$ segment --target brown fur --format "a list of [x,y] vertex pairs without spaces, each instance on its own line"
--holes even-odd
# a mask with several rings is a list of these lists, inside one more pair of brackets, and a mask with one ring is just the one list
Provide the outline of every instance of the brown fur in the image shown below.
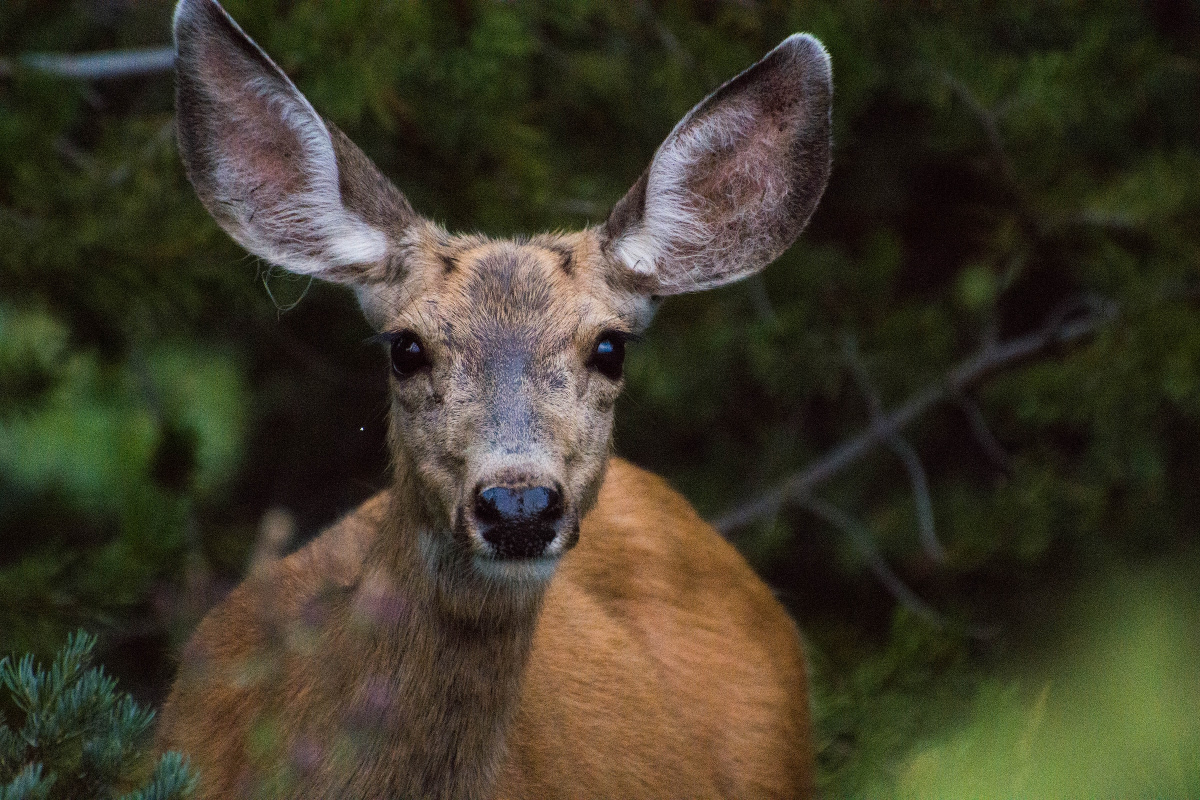
[[[493,635],[505,645],[464,628],[404,640],[413,647],[403,652],[381,639],[410,624],[421,601],[400,589],[420,581],[411,564],[380,556],[403,548],[403,540],[387,541],[390,494],[382,493],[306,547],[242,586],[203,622],[184,654],[179,680],[164,710],[159,744],[188,751],[203,774],[200,798],[255,796],[262,782],[292,788],[291,797],[701,798],[808,797],[813,779],[804,660],[793,623],[741,558],[663,480],[619,460],[613,460],[596,508],[584,519],[579,545],[564,558],[542,604],[542,610]],[[445,773],[414,777],[402,772],[408,752],[434,758]],[[438,667],[405,684],[398,670],[412,663]],[[497,748],[494,764],[471,764],[472,748]],[[460,707],[438,711],[432,706],[449,687]],[[471,737],[454,726],[462,714]]]
[[[392,486],[294,555],[257,571],[203,621],[182,655],[179,675],[163,710],[158,743],[187,752],[201,773],[199,800],[214,798],[793,798],[811,795],[813,780],[805,672],[798,634],[784,611],[739,556],[665,482],[611,456],[613,410],[622,379],[596,361],[598,343],[639,334],[648,326],[659,294],[717,285],[765,267],[802,229],[828,177],[829,60],[814,39],[796,35],[698,106],[667,139],[649,169],[603,227],[512,241],[452,235],[421,217],[346,137],[319,117],[285,76],[213,0],[182,0],[176,14],[180,151],[200,197],[221,225],[252,251],[292,270],[353,285],[368,318],[390,341],[418,343],[423,362],[393,374],[389,439],[394,465]],[[505,549],[487,536],[487,491],[555,492],[554,518],[539,520],[537,549]]]
[[[601,278],[594,233],[536,237],[524,244],[432,236],[409,258],[408,289],[393,298],[393,327],[418,331],[438,366],[429,377],[393,383],[392,447],[396,458],[396,485],[289,558],[254,576],[205,619],[183,656],[179,678],[163,711],[159,743],[189,753],[203,774],[201,798],[256,796],[304,797],[793,797],[805,795],[812,781],[803,659],[794,625],[742,559],[661,480],[607,456],[617,385],[586,368],[586,351],[602,328],[640,328],[643,302],[610,289]],[[512,586],[476,574],[454,557],[471,549],[458,517],[496,442],[510,442],[521,432],[526,446],[539,446],[541,467],[562,481],[570,513],[582,518],[577,540],[549,584],[521,580]],[[496,399],[495,365],[516,352],[528,360],[521,386]],[[429,569],[429,531],[446,531],[441,560]],[[522,403],[531,406],[523,424],[504,417]],[[561,267],[565,251],[582,267],[569,273]],[[453,248],[457,269],[442,268],[445,249]]]

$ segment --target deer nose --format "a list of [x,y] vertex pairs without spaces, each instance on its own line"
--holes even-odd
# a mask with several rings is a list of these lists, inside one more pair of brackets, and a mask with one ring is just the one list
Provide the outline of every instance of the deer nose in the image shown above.
[[556,535],[556,523],[563,515],[562,493],[556,488],[542,486],[526,487],[491,486],[476,490],[474,512],[483,539],[493,546],[497,557],[507,559],[532,558],[540,556]]

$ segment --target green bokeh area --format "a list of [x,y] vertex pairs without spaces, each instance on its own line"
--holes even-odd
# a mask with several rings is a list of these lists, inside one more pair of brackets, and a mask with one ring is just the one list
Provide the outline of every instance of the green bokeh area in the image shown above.
[[[1105,314],[1084,336],[1003,364],[921,414],[903,431],[927,478],[929,510],[945,559],[921,544],[924,498],[894,450],[876,446],[812,490],[854,523],[853,530],[797,501],[730,531],[731,537],[794,613],[810,645],[822,786],[829,797],[1200,797],[1200,546],[1200,7],[1183,0],[1036,3],[698,2],[230,2],[226,6],[327,117],[353,137],[422,212],[456,229],[506,235],[596,224],[637,178],[670,128],[700,98],[795,31],[811,31],[828,46],[835,70],[835,168],[826,196],[802,239],[761,276],[714,292],[671,299],[628,359],[628,390],[618,406],[617,452],[665,475],[714,520],[818,460],[871,425],[873,394],[886,410],[899,407],[989,345]],[[171,75],[92,81],[59,79],[22,67],[20,54],[146,47],[169,42],[170,3],[15,2],[0,7],[0,655],[31,650],[45,663],[78,625],[99,636],[97,656],[143,704],[164,696],[176,651],[204,609],[242,576],[266,511],[286,508],[305,539],[386,483],[386,364],[348,292],[282,274],[246,255],[211,221],[187,183],[174,146]],[[871,567],[885,564],[922,605],[900,600]]]

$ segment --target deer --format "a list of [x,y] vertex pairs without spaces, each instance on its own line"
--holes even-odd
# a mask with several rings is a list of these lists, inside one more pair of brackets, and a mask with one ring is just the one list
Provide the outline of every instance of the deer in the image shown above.
[[214,0],[180,0],[175,11],[178,145],[186,172],[201,202],[224,230],[250,253],[288,271],[350,286],[390,360],[388,438],[392,466],[384,489],[295,552],[257,568],[202,620],[185,647],[155,735],[158,749],[183,751],[199,774],[198,798],[801,798],[814,793],[814,751],[806,659],[796,624],[748,563],[666,481],[613,455],[613,423],[627,343],[644,332],[667,296],[713,288],[759,272],[791,245],[812,216],[830,174],[832,81],[829,55],[812,35],[794,34],[694,107],[670,132],[645,171],[602,223],[580,231],[503,240],[450,232],[414,211],[406,198],[336,126],[322,118],[286,75]]

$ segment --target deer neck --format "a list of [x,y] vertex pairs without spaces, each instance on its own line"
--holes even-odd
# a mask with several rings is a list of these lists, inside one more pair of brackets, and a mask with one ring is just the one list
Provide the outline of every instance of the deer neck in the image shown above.
[[354,684],[346,686],[352,725],[361,729],[379,769],[357,769],[358,774],[392,775],[385,794],[400,797],[471,798],[487,796],[504,759],[506,737],[520,700],[522,680],[544,594],[544,585],[516,587],[487,583],[464,564],[434,562],[430,552],[431,537],[445,534],[425,526],[420,518],[405,511],[417,508],[403,481],[398,480],[391,511],[366,563],[378,565],[365,572],[349,609],[358,635],[367,637],[366,648],[345,651],[369,654],[351,670]]

